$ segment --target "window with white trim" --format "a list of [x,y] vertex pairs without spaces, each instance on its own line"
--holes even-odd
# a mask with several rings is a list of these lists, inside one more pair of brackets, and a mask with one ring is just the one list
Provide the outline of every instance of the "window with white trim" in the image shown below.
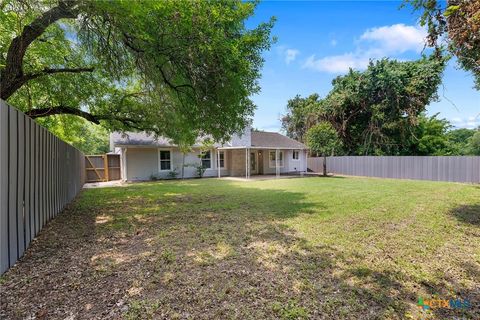
[[292,156],[293,160],[299,160],[299,151],[297,150],[293,150]]
[[203,153],[202,151],[200,158],[201,158],[202,166],[203,168],[207,169],[212,168],[211,155],[211,151],[204,151]]
[[225,153],[224,151],[220,151],[219,154],[219,161],[220,165],[219,167],[221,168],[225,168]]
[[171,168],[171,152],[168,150],[159,150],[160,166],[160,170],[170,170]]
[[[276,166],[276,151],[269,151],[269,167],[271,168],[275,168]],[[279,167],[283,167],[283,151],[279,151],[278,154],[279,155],[278,160],[278,165]]]

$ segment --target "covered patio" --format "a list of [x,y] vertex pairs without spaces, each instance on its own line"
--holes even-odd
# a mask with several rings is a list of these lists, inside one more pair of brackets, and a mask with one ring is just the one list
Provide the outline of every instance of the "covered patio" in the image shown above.
[[[256,179],[268,179],[286,177],[296,177],[303,176],[307,171],[307,150],[302,148],[281,148],[255,147],[221,147],[216,150],[217,154],[216,158],[217,162],[217,174],[218,178],[229,176],[248,180],[253,177]],[[221,153],[228,158],[229,167],[227,172],[220,170]]]

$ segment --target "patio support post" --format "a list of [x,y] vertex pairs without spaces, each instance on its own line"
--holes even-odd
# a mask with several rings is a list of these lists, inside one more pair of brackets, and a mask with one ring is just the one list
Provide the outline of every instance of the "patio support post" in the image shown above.
[[120,157],[120,164],[121,180],[124,181],[125,179],[125,175],[124,171],[125,169],[124,161],[125,154],[124,156],[125,148],[121,148]]
[[250,156],[251,158],[250,150],[251,149],[247,148],[247,167],[248,179],[250,179],[251,173],[251,168],[250,163],[251,159]]
[[305,163],[305,167],[304,169],[306,175],[308,172],[308,154],[307,150],[304,150]]
[[276,175],[277,179],[279,176],[279,167],[278,162],[279,158],[278,160],[279,156],[279,149],[276,149],[275,157],[275,161]]
[[122,156],[123,160],[123,180],[126,181],[127,181],[127,150],[128,150],[127,148],[123,148]]
[[217,162],[218,178],[222,177],[221,176],[220,165],[220,151],[221,150],[217,149]]
[[248,179],[248,151],[246,147],[245,150],[245,179]]

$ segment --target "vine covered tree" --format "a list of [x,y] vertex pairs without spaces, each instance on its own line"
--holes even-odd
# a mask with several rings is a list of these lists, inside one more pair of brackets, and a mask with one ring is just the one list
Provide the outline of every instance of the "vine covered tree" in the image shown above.
[[428,44],[439,49],[446,44],[446,49],[452,54],[456,56],[461,67],[466,70],[472,72],[475,79],[475,88],[480,91],[480,0],[450,0],[446,1],[434,0],[407,0],[404,2],[411,5],[416,11],[420,12],[421,16],[420,23],[428,28]]
[[236,1],[120,1],[54,0],[32,1],[3,0],[0,5],[0,97],[34,118],[43,118],[56,115],[74,115],[113,130],[145,130],[177,139],[181,137],[208,134],[218,141],[242,127],[253,113],[254,105],[249,97],[259,91],[258,80],[263,63],[262,52],[270,47],[272,40],[270,36],[273,20],[263,23],[252,29],[246,29],[245,22],[255,11],[255,3]]
[[445,67],[445,59],[440,60],[433,56],[415,61],[401,62],[387,59],[371,62],[366,71],[358,71],[350,70],[348,74],[335,78],[332,83],[333,87],[326,97],[311,104],[311,108],[303,110],[293,117],[291,111],[284,118],[283,126],[288,130],[294,126],[284,122],[294,118],[303,118],[303,122],[295,120],[305,126],[301,129],[295,128],[299,132],[306,132],[313,124],[321,122],[329,122],[337,132],[343,144],[344,151],[348,154],[365,155],[386,155],[409,154],[412,135],[422,113],[428,104],[437,98],[436,92],[441,81],[442,73]]

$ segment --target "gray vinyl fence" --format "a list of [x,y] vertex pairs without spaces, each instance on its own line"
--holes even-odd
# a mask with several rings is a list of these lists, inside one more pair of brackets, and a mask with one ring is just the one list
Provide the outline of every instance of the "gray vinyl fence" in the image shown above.
[[78,193],[81,189],[85,180],[84,156],[80,151],[59,139],[24,114],[0,100],[0,275],[16,262],[23,254],[31,242],[45,224],[59,213]]
[[[387,178],[428,180],[473,183],[480,183],[480,156],[341,156],[339,157],[327,157],[327,172],[335,174],[358,176],[363,176]],[[319,173],[323,173],[323,158],[319,157],[308,158],[308,166],[309,170]]]

